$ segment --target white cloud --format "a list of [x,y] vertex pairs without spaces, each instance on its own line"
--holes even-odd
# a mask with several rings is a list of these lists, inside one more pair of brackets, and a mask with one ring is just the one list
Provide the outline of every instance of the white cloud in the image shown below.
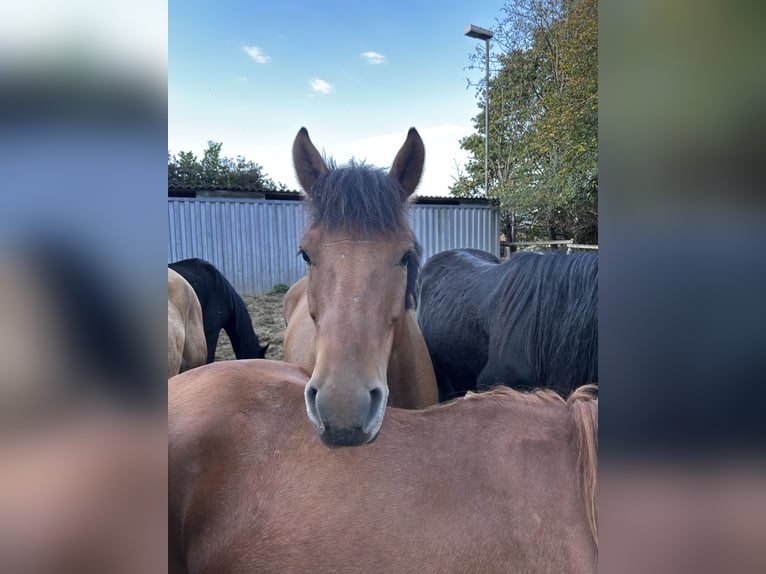
[[382,54],[372,51],[369,51],[361,53],[361,57],[365,58],[369,64],[377,65],[375,64],[381,64],[386,62],[386,57]]
[[264,54],[261,48],[254,46],[246,46],[242,48],[254,61],[260,64],[268,63],[271,59],[271,57]]
[[310,81],[310,84],[313,91],[324,94],[329,94],[334,90],[334,86],[322,79],[317,78]]

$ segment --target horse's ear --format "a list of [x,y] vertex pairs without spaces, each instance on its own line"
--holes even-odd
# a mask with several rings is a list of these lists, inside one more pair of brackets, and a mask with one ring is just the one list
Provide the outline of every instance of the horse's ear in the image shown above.
[[302,127],[299,131],[293,145],[293,157],[294,165],[298,179],[305,192],[310,195],[312,186],[318,177],[328,171],[326,164],[310,139],[306,128]]
[[425,148],[422,140],[415,128],[410,128],[405,142],[397,154],[391,169],[389,175],[395,179],[402,185],[408,196],[412,194],[416,188],[420,180],[423,169],[425,157]]

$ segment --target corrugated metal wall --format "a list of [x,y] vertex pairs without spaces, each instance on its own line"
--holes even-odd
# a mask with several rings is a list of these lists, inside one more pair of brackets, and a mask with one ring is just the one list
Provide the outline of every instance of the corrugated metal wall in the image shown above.
[[445,250],[459,248],[473,248],[485,250],[499,257],[499,216],[496,208],[486,205],[451,205],[413,204],[410,210],[410,224],[422,247],[423,252],[422,263],[435,254]]
[[[191,257],[199,257],[212,263],[227,277],[239,293],[249,295],[266,293],[279,283],[290,285],[305,274],[305,264],[297,252],[304,225],[304,203],[297,201],[261,200],[246,199],[168,198],[168,263]],[[448,205],[414,204],[410,210],[411,225],[423,248],[423,262],[432,255],[443,250],[464,247],[479,248],[499,256],[499,218],[496,208],[484,205]]]

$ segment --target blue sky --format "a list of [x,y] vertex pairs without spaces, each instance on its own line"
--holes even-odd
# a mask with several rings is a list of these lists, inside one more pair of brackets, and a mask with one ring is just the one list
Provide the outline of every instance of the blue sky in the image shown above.
[[298,190],[291,162],[291,144],[300,126],[305,126],[317,148],[345,164],[352,156],[381,167],[389,167],[410,126],[417,127],[426,144],[426,168],[418,192],[429,195],[446,195],[456,173],[455,160],[462,164],[467,155],[459,148],[459,138],[472,132],[472,119],[478,112],[474,88],[466,88],[466,78],[479,81],[483,71],[467,69],[469,54],[482,42],[463,36],[463,28],[471,23],[492,29],[504,1],[404,1],[244,2],[233,0],[210,2],[172,0],[169,4],[168,147],[172,154],[186,149],[200,154],[210,140],[223,142],[222,154],[232,157],[241,155],[262,165],[269,177]]

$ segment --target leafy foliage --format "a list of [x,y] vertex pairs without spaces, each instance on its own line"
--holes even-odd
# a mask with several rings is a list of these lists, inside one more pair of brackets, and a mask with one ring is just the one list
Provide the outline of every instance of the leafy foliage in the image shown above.
[[279,283],[275,285],[274,286],[269,294],[286,294],[289,289],[289,285],[288,285],[284,283]]
[[212,189],[229,189],[241,187],[251,191],[288,191],[287,185],[281,183],[277,185],[263,172],[262,166],[241,156],[232,159],[221,155],[222,143],[210,141],[200,161],[191,151],[182,151],[175,155],[168,154],[168,184],[197,186]]
[[[506,235],[512,241],[524,240],[574,238],[576,242],[598,243],[597,201],[598,195],[597,135],[598,91],[597,0],[508,0],[494,30],[493,44],[501,50],[492,56],[495,72],[489,84],[489,196],[499,203]],[[477,88],[480,112],[474,119],[477,132],[461,140],[461,146],[473,155],[450,191],[457,196],[475,196],[484,193],[484,87],[482,83]],[[485,47],[481,44],[470,57],[473,67],[483,67]]]

